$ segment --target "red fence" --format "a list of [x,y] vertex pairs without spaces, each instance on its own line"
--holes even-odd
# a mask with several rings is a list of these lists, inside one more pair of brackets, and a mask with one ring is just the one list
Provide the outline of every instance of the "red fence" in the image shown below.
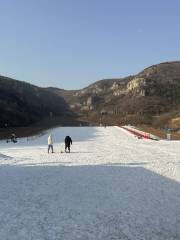
[[149,133],[144,132],[134,128],[127,126],[121,126],[121,128],[126,130],[127,131],[140,138],[149,139],[154,139],[152,138],[151,138],[151,134]]

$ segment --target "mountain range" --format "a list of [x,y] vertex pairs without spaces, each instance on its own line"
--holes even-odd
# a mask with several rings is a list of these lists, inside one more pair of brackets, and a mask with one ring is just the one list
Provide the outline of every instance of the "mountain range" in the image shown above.
[[42,88],[23,82],[4,77],[0,77],[0,107],[1,113],[0,122],[2,126],[7,122],[10,125],[14,125],[19,126],[23,124],[27,125],[37,121],[50,115],[57,116],[71,116],[72,119],[78,117],[80,119],[90,123],[115,124],[129,124],[138,125],[145,124],[157,127],[163,127],[167,126],[180,127],[180,61],[174,61],[157,64],[147,68],[137,74],[123,78],[111,79],[106,79],[98,81],[80,90],[65,90],[51,87],[47,88]]

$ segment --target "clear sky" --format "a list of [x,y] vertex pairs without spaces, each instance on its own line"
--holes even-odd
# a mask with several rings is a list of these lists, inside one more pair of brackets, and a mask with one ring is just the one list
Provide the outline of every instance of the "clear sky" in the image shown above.
[[180,60],[180,0],[0,0],[0,74],[29,82],[41,86],[54,86],[67,89],[76,89],[84,87],[97,80],[105,78],[121,77],[137,73],[147,67],[154,64],[166,61]]

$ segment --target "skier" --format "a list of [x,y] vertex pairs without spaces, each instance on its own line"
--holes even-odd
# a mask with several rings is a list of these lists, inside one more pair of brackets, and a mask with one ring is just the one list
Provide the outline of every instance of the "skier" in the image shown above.
[[72,145],[72,140],[70,136],[66,136],[65,138],[65,152],[68,152],[66,151],[68,148],[69,154],[70,152],[70,145]]
[[53,152],[53,139],[51,133],[48,138],[48,155],[51,148],[51,150],[52,154]]

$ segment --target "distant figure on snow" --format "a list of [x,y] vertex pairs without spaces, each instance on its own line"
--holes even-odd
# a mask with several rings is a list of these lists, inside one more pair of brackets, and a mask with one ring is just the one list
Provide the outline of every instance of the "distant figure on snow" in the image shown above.
[[11,140],[11,142],[16,143],[17,142],[17,138],[15,134],[16,133],[12,133],[10,138]]
[[70,152],[70,145],[72,145],[72,140],[70,136],[66,136],[65,138],[65,152],[68,152],[66,151],[68,148],[69,154]]
[[51,133],[48,138],[48,154],[51,148],[51,152],[53,153],[54,152],[53,149],[53,139]]

